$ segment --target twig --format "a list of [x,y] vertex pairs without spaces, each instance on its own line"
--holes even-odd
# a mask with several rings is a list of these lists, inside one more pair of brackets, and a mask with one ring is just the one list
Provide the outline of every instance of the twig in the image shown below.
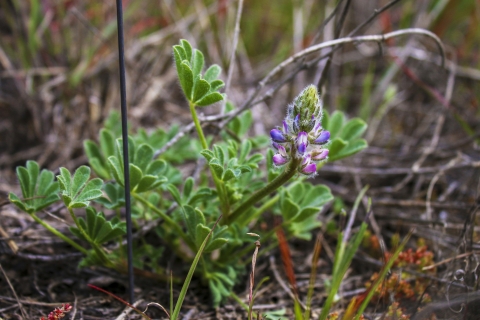
[[28,319],[27,313],[26,312],[23,307],[22,303],[17,295],[16,291],[15,290],[1,264],[0,262],[0,269],[11,290],[13,294],[24,319]]
[[[225,87],[224,91],[227,95],[229,90],[234,69],[235,63],[235,57],[236,49],[238,44],[238,40],[240,31],[240,22],[242,14],[243,8],[243,4],[244,0],[239,0],[235,24],[234,34],[233,41],[232,50],[230,58],[230,63],[228,71],[227,78],[225,83]],[[225,114],[225,108],[227,100],[226,98],[223,104],[221,114]]]

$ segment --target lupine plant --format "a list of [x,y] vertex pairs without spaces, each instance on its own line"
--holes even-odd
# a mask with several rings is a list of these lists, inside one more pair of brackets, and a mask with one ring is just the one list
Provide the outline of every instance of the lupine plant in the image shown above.
[[[130,186],[134,227],[139,228],[154,220],[162,221],[151,231],[174,253],[187,264],[194,264],[189,280],[194,272],[211,291],[212,305],[217,306],[230,295],[235,284],[242,280],[255,245],[246,233],[253,232],[261,235],[262,243],[274,242],[275,230],[262,231],[258,227],[267,214],[279,216],[287,238],[311,239],[313,229],[321,225],[318,218],[323,206],[333,199],[328,187],[316,184],[313,178],[325,163],[352,155],[366,147],[366,141],[360,138],[367,126],[360,118],[347,121],[342,112],[334,112],[331,116],[324,110],[316,87],[312,85],[305,88],[288,108],[287,115],[280,125],[270,131],[270,137],[247,137],[252,120],[251,111],[245,111],[233,119],[219,134],[220,139],[213,141],[212,136],[205,136],[197,113],[198,109],[225,99],[225,95],[218,91],[225,85],[219,78],[222,68],[213,64],[204,73],[204,56],[186,40],[182,40],[172,48],[179,80],[195,125],[197,138],[184,137],[163,153],[157,152],[169,142],[179,129],[174,126],[167,132],[160,129],[148,135],[143,129],[131,134],[128,141],[130,160]],[[122,152],[122,141],[115,121],[108,121],[100,132],[98,142],[88,140],[83,143],[90,167],[81,165],[73,174],[63,167],[55,182],[54,173],[47,170],[40,172],[38,164],[32,161],[16,169],[22,191],[22,198],[10,193],[10,200],[20,209],[31,215],[37,222],[84,254],[81,266],[96,264],[125,271],[125,255],[122,240],[125,229],[120,210],[125,204]],[[154,247],[142,238],[134,242],[135,267],[160,273],[163,248]],[[69,229],[77,241],[60,232],[36,215],[61,199],[73,222]],[[183,177],[178,168],[187,161],[195,161],[209,170],[201,170],[199,177]],[[235,110],[235,106],[229,101],[225,103],[227,111]],[[144,262],[143,256],[149,256],[149,262]],[[175,308],[173,314],[178,316],[179,309]],[[91,180],[91,168],[96,176]]]

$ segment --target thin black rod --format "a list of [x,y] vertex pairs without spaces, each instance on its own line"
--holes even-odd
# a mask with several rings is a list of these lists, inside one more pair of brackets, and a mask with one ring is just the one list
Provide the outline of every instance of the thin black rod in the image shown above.
[[129,297],[130,303],[134,304],[134,284],[133,261],[132,232],[131,212],[130,193],[129,161],[128,151],[128,136],[127,117],[126,92],[125,69],[123,27],[123,19],[122,0],[116,0],[117,15],[118,37],[119,64],[120,82],[121,104],[122,131],[123,145],[124,178],[125,188],[125,204],[126,216],[127,238],[128,271],[129,283]]

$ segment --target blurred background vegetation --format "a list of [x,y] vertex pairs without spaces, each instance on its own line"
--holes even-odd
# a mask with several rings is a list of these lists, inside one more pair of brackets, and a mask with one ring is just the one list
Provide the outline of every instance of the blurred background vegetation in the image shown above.
[[[37,159],[41,165],[56,169],[61,163],[71,167],[85,161],[82,155],[82,139],[95,137],[99,126],[110,111],[119,107],[115,11],[114,2],[82,0],[8,0],[0,2],[0,168],[11,169],[31,158]],[[127,60],[128,94],[131,125],[153,127],[188,122],[188,116],[175,78],[170,47],[181,38],[186,38],[206,53],[207,63],[217,63],[228,70],[233,38],[237,2],[228,0],[164,1],[124,0]],[[333,39],[334,21],[321,30],[322,20],[335,9],[338,0],[280,0],[268,5],[261,1],[245,1],[235,70],[229,98],[239,105],[257,82],[277,64],[296,52],[314,43]],[[457,68],[457,73],[466,80],[456,85],[452,104],[459,122],[464,129],[472,133],[471,115],[478,115],[478,79],[480,32],[479,24],[480,4],[473,0],[443,0],[419,1],[403,0],[382,14],[363,30],[363,34],[377,34],[408,27],[421,27],[434,31],[446,44],[449,61],[470,69]],[[334,63],[323,91],[329,110],[340,108],[369,120],[384,102],[384,92],[391,83],[395,83],[394,95],[403,90],[399,86],[407,75],[396,72],[389,74],[397,63],[391,58],[413,37],[387,42],[380,53],[377,45],[363,44],[345,46],[334,54]],[[437,54],[431,40],[415,37],[416,49],[410,50],[407,64],[414,68],[420,80],[434,90],[443,90],[447,74],[429,61],[435,61],[431,54]],[[287,101],[305,85],[318,79],[322,66],[321,61],[316,67],[299,74],[285,86],[287,93],[275,95],[265,106],[280,118]],[[341,34],[345,35],[388,1],[354,0],[351,6]],[[277,119],[263,119],[268,126]]]

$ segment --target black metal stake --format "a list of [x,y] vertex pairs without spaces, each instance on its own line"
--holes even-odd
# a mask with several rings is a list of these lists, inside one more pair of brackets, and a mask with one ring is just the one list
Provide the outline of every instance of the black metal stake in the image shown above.
[[124,178],[125,194],[126,225],[127,227],[127,252],[128,258],[129,296],[130,303],[134,304],[134,284],[133,261],[132,234],[131,209],[130,196],[129,158],[128,153],[128,136],[127,117],[126,94],[125,68],[123,28],[123,19],[122,0],[116,0],[117,15],[118,37],[119,64],[120,82],[121,104],[122,131],[123,145]]

